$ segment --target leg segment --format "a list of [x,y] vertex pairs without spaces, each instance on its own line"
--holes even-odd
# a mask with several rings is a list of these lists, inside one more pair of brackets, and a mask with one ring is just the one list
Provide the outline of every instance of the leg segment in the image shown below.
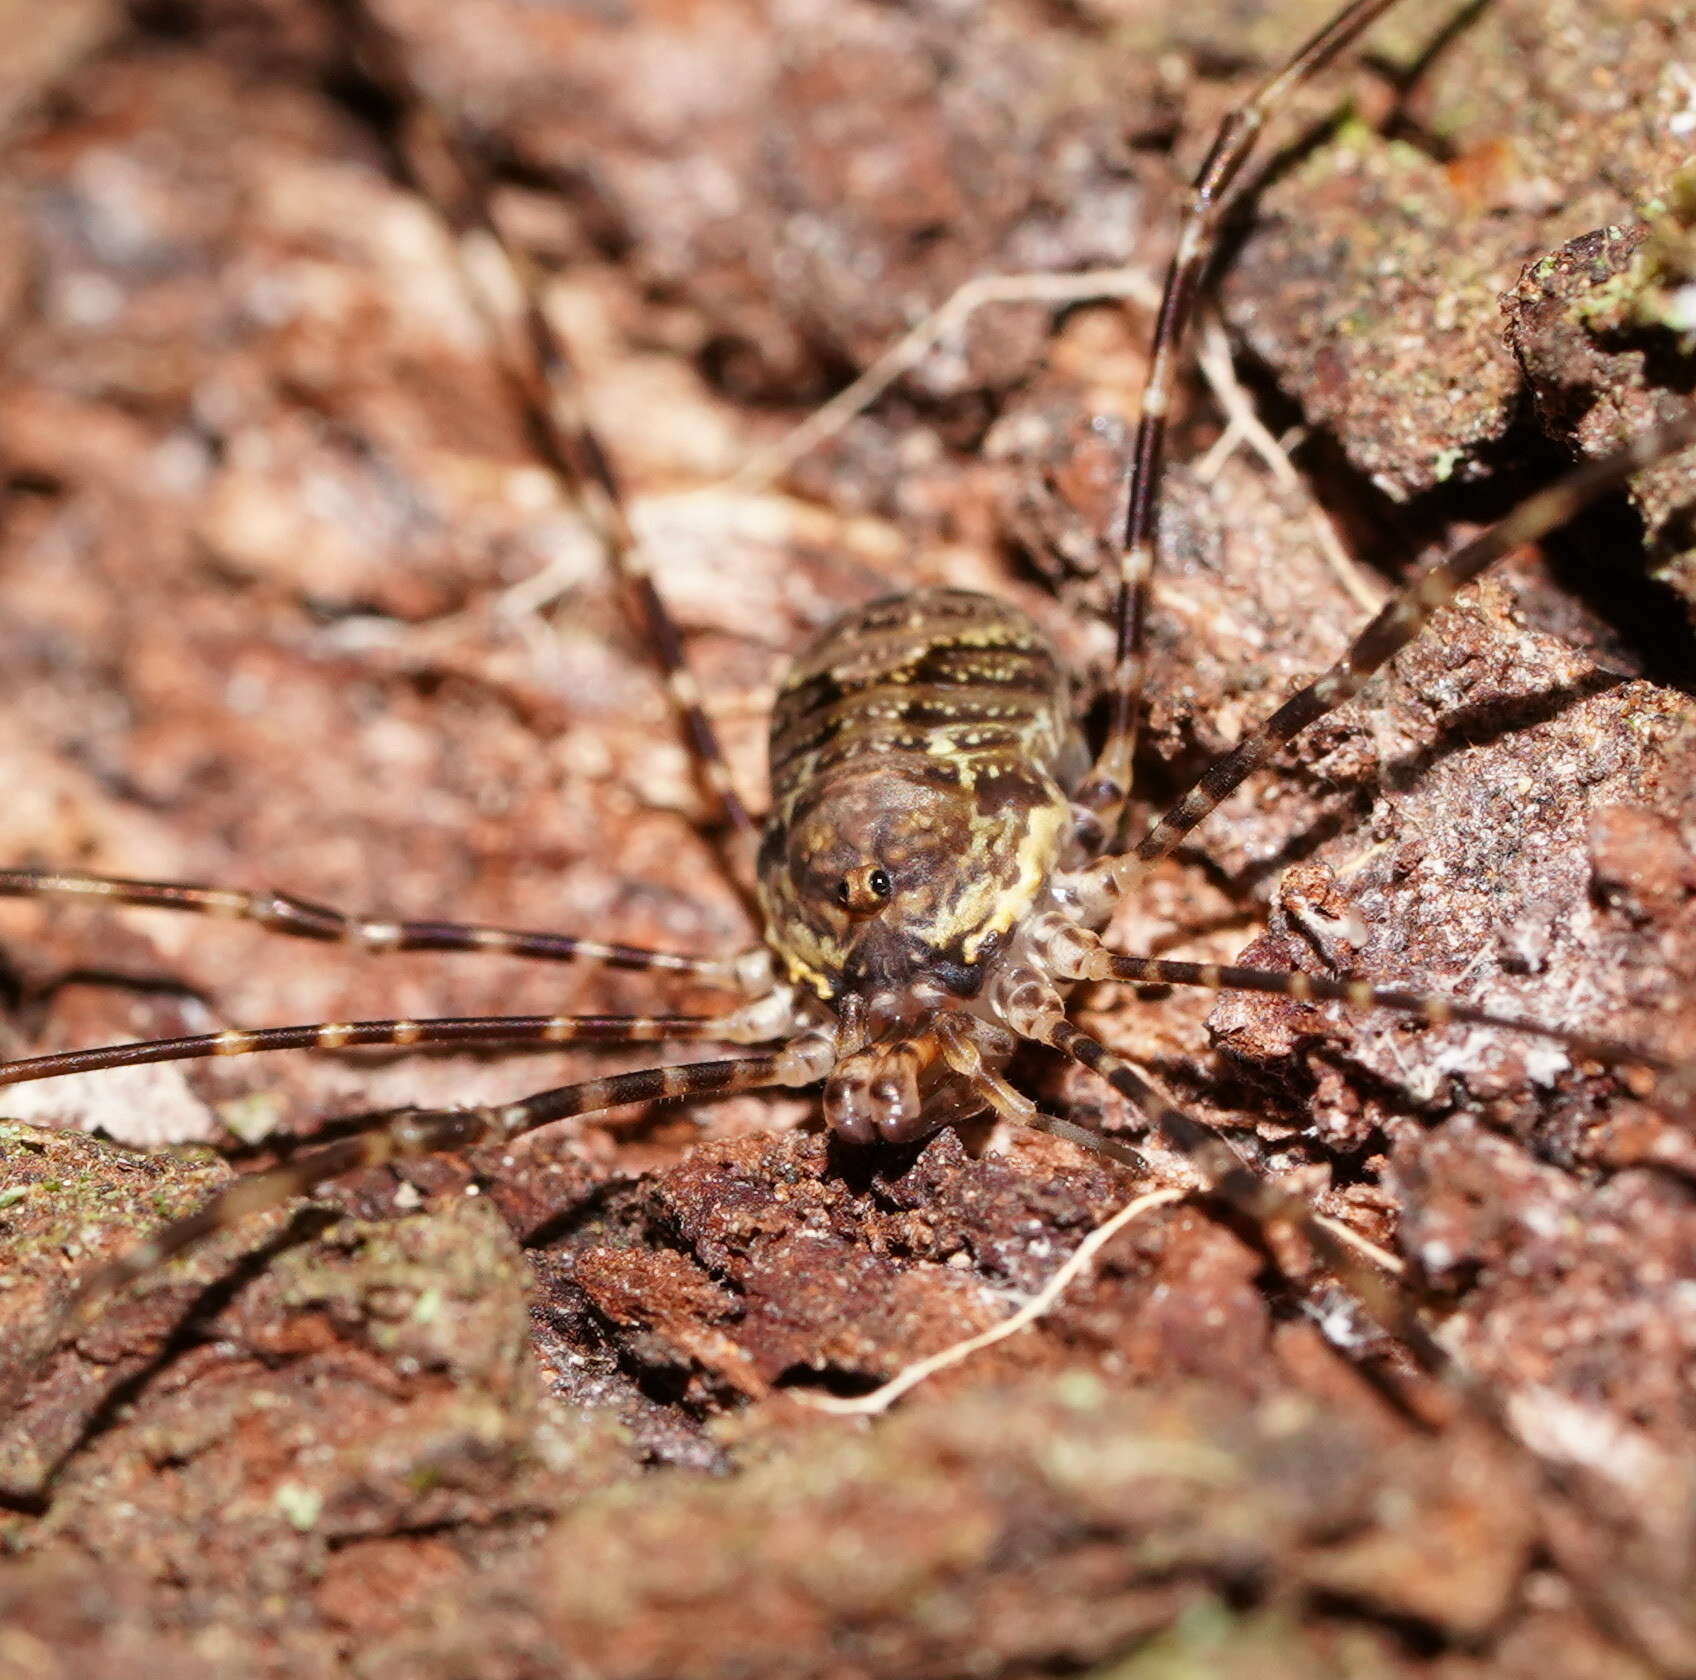
[[1128,503],[1121,553],[1114,688],[1107,740],[1080,799],[1108,816],[1110,832],[1116,827],[1128,793],[1145,676],[1144,633],[1150,586],[1158,555],[1157,511],[1169,410],[1180,356],[1204,273],[1213,254],[1224,209],[1265,125],[1294,90],[1342,52],[1394,4],[1397,0],[1354,0],[1300,48],[1282,68],[1224,120],[1195,179],[1157,317],[1150,368],[1128,470]]
[[[1448,1353],[1426,1328],[1413,1295],[1394,1278],[1362,1260],[1357,1245],[1301,1198],[1286,1191],[1252,1167],[1216,1128],[1180,1110],[1134,1066],[1066,1018],[1064,1002],[1056,988],[1033,968],[1020,966],[997,978],[990,1001],[997,1015],[1020,1037],[1048,1046],[1099,1075],[1135,1108],[1168,1144],[1204,1177],[1208,1192],[1262,1230],[1280,1224],[1294,1228],[1318,1258],[1356,1296],[1379,1325],[1403,1343],[1424,1371],[1452,1386],[1497,1432],[1520,1444],[1503,1405],[1484,1385]],[[1126,1148],[1071,1122],[1044,1127],[1115,1158]]]
[[393,920],[354,915],[279,892],[227,889],[195,884],[151,882],[70,872],[17,869],[0,871],[0,896],[38,899],[65,898],[180,911],[254,922],[275,932],[301,938],[341,943],[371,951],[479,951],[551,961],[584,961],[627,970],[676,973],[731,989],[743,989],[746,978],[760,984],[758,954],[718,961],[559,934],[438,921]]
[[974,1023],[946,1010],[938,1016],[933,1026],[946,1061],[990,1110],[1013,1123],[1057,1136],[1108,1158],[1144,1176],[1150,1165],[1136,1149],[1116,1138],[1091,1131],[1064,1118],[1043,1111],[987,1064],[974,1035]]
[[1324,976],[1298,971],[1262,970],[1248,967],[1156,959],[1110,953],[1085,935],[1088,945],[1075,940],[1079,930],[1072,929],[1074,955],[1060,959],[1055,971],[1061,979],[1189,986],[1218,991],[1247,991],[1284,996],[1302,1002],[1337,1001],[1358,1008],[1388,1008],[1406,1012],[1434,1025],[1457,1023],[1484,1025],[1557,1042],[1581,1054],[1609,1062],[1631,1062],[1666,1073],[1673,1064],[1656,1053],[1638,1045],[1483,1009],[1451,998],[1380,985],[1353,975]]
[[669,1098],[718,1096],[773,1085],[808,1085],[821,1075],[829,1048],[810,1036],[770,1054],[627,1073],[561,1087],[507,1105],[464,1109],[405,1109],[372,1116],[359,1133],[308,1152],[278,1168],[239,1180],[195,1213],[165,1227],[153,1239],[93,1274],[78,1292],[71,1309],[72,1323],[84,1322],[99,1301],[222,1230],[301,1195],[348,1171],[421,1156],[458,1151],[480,1143],[509,1140],[549,1123],[627,1104]]
[[491,185],[474,149],[413,78],[404,49],[366,0],[331,0],[360,69],[391,109],[391,142],[403,177],[445,224],[451,236],[466,289],[484,319],[493,352],[524,418],[533,448],[575,501],[639,611],[703,779],[732,828],[748,843],[755,839],[755,825],[732,785],[725,759],[686,663],[678,630],[653,582],[647,560],[634,535],[617,473],[587,418],[569,350],[542,306],[542,286],[532,263],[501,234],[490,210]]
[[[1173,1150],[1190,1162],[1205,1179],[1208,1192],[1261,1229],[1282,1223],[1292,1227],[1309,1243],[1318,1259],[1346,1284],[1387,1331],[1401,1339],[1423,1368],[1435,1376],[1455,1379],[1462,1392],[1471,1394],[1477,1386],[1428,1333],[1408,1292],[1361,1259],[1357,1251],[1300,1197],[1288,1193],[1256,1171],[1214,1127],[1179,1110],[1133,1066],[1066,1018],[1063,999],[1053,985],[1032,967],[1009,969],[994,985],[991,1002],[998,1016],[1019,1036],[1050,1047],[1095,1072],[1131,1103]],[[1125,1147],[1073,1123],[1045,1127],[1115,1159]]]
[[1332,668],[1303,688],[1205,770],[1188,792],[1162,816],[1133,851],[1105,866],[1122,887],[1137,866],[1165,857],[1246,778],[1307,727],[1356,695],[1368,680],[1415,637],[1439,608],[1497,559],[1559,527],[1593,501],[1624,483],[1633,473],[1696,442],[1695,411],[1676,422],[1648,431],[1616,455],[1586,464],[1555,485],[1529,498],[1499,523],[1423,574],[1377,613]]
[[[1568,1544],[1573,1531],[1593,1532],[1600,1522],[1621,1535],[1632,1531],[1633,1517],[1610,1488],[1563,1458],[1549,1456],[1528,1442],[1516,1419],[1511,1395],[1501,1396],[1427,1329],[1415,1290],[1362,1257],[1355,1237],[1253,1169],[1215,1129],[1176,1108],[1140,1073],[1098,1041],[1061,1017],[1042,1036],[1042,1041],[1101,1076],[1148,1118],[1167,1142],[1192,1162],[1208,1179],[1208,1193],[1263,1230],[1282,1224],[1296,1230],[1324,1267],[1350,1291],[1373,1319],[1400,1342],[1421,1368],[1497,1438],[1534,1465],[1555,1511],[1545,1522],[1545,1537],[1600,1624],[1639,1652],[1652,1652],[1669,1632],[1683,1646],[1682,1607],[1633,1604],[1611,1579],[1596,1574],[1590,1554]],[[1391,1387],[1405,1403],[1412,1399],[1393,1378]]]
[[[1317,1258],[1353,1295],[1379,1325],[1400,1341],[1426,1375],[1436,1380],[1515,1453],[1527,1453],[1558,1508],[1559,1523],[1545,1532],[1563,1563],[1571,1549],[1565,1538],[1604,1519],[1628,1532],[1631,1513],[1598,1503],[1609,1490],[1563,1459],[1548,1457],[1527,1443],[1515,1419],[1512,1396],[1499,1396],[1427,1328],[1416,1291],[1362,1253],[1362,1240],[1255,1170],[1216,1129],[1177,1108],[1133,1066],[1065,1018],[1063,1001],[1053,986],[1031,967],[1013,968],[1001,976],[991,999],[997,1015],[1020,1036],[1047,1045],[1100,1076],[1132,1104],[1169,1144],[1204,1176],[1207,1193],[1262,1230],[1282,1225],[1295,1229]],[[1580,1552],[1568,1570],[1599,1622],[1638,1650],[1656,1643],[1648,1626]],[[1075,1125],[1048,1127],[1095,1149],[1107,1141]],[[1404,1403],[1413,1399],[1387,1371],[1385,1377]]]
[[555,1048],[588,1044],[618,1046],[652,1042],[736,1042],[740,1025],[738,1017],[624,1016],[516,1016],[512,1017],[461,1017],[330,1022],[248,1030],[231,1028],[216,1033],[109,1045],[0,1062],[0,1087],[80,1073],[154,1063],[217,1058],[281,1050],[337,1051],[349,1048],[447,1046],[469,1049]]

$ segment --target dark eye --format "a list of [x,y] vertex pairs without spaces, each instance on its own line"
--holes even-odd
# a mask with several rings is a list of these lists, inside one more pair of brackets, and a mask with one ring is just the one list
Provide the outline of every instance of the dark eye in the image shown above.
[[867,877],[866,884],[871,893],[880,898],[887,898],[892,890],[892,881],[887,871],[881,868],[874,868]]

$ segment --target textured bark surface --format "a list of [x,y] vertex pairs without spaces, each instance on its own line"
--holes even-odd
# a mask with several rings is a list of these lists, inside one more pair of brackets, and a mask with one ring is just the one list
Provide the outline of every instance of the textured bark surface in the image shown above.
[[[278,1056],[27,1085],[0,1093],[0,1662],[6,1676],[1040,1676],[1627,1676],[1696,1665],[1683,1615],[1696,1491],[1696,1152],[1639,1077],[1508,1035],[1282,1001],[1096,988],[1079,1016],[1260,1161],[1430,1280],[1443,1335],[1563,1477],[1432,1394],[1417,1427],[1361,1371],[1382,1343],[1291,1242],[1275,1257],[1201,1200],[1150,1210],[1042,1320],[865,1421],[818,1410],[1006,1317],[1138,1184],[1051,1138],[975,1133],[872,1157],[826,1142],[805,1095],[616,1114],[500,1149],[347,1180],[161,1271],[67,1344],[57,1328],[77,1276],[328,1121],[391,1105],[503,1099],[640,1057]],[[752,938],[645,654],[569,504],[529,459],[431,218],[391,181],[319,10],[298,0],[55,7],[51,30],[0,8],[31,47],[0,70],[0,790],[0,859],[286,890],[381,915],[453,916],[723,954]],[[600,8],[391,0],[424,79],[489,138],[508,226],[537,251],[741,786],[758,808],[768,701],[790,652],[847,604],[928,580],[997,590],[1035,612],[1083,676],[1105,663],[1103,527],[1150,324],[1140,306],[995,304],[776,487],[734,472],[971,275],[1129,263],[1155,281],[1207,129],[1327,4],[1206,4],[699,0]],[[1283,483],[1247,447],[1210,461],[1222,415],[1198,378],[1181,394],[1142,774],[1155,802],[1343,648],[1370,598],[1561,470],[1689,400],[1692,366],[1675,310],[1688,276],[1689,6],[1496,1],[1475,14],[1411,5],[1303,101],[1261,198],[1236,221],[1219,289],[1242,375],[1272,428],[1308,427]],[[1121,949],[1372,976],[1696,1056],[1696,661],[1686,618],[1690,470],[1676,463],[1471,591],[1357,703],[1315,728],[1143,883],[1114,928]],[[713,1007],[684,987],[485,957],[361,956],[214,921],[0,903],[5,1055],[242,1024],[500,1011]],[[1032,1054],[1015,1071],[1047,1105],[1140,1131],[1111,1093]]]

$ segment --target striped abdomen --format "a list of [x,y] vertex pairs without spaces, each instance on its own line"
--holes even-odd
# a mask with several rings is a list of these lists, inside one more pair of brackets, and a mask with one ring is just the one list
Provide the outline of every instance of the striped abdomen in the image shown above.
[[975,991],[984,960],[1034,901],[1071,829],[1067,791],[1082,773],[1084,754],[1071,720],[1067,684],[1056,656],[1030,619],[1007,604],[964,591],[936,589],[877,601],[843,616],[796,662],[777,699],[770,747],[773,808],[761,850],[760,883],[772,942],[793,976],[829,997],[847,990],[888,993],[928,973],[958,994]]

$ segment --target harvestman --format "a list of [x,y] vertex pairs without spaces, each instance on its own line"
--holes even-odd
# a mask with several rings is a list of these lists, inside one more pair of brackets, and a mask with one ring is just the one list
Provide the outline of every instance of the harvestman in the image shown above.
[[1036,1042],[1096,1072],[1201,1172],[1212,1194],[1258,1224],[1289,1223],[1427,1368],[1452,1379],[1500,1425],[1499,1411],[1429,1335],[1407,1291],[1362,1262],[1306,1202],[1263,1178],[1213,1128],[1178,1109],[1136,1068],[1066,1017],[1066,993],[1079,982],[1105,980],[1255,992],[1403,1011],[1431,1023],[1466,1022],[1550,1039],[1583,1056],[1671,1071],[1653,1050],[1346,976],[1322,976],[1116,954],[1098,937],[1123,896],[1278,749],[1358,692],[1456,592],[1507,552],[1539,538],[1646,466],[1696,441],[1696,415],[1683,417],[1536,495],[1390,599],[1333,665],[1244,735],[1133,845],[1127,845],[1131,777],[1146,671],[1144,649],[1167,421],[1179,360],[1222,218],[1265,124],[1296,88],[1356,40],[1396,0],[1354,0],[1222,124],[1194,185],[1158,311],[1150,370],[1127,473],[1110,709],[1104,744],[1089,761],[1056,657],[1024,615],[987,597],[932,589],[850,611],[797,660],[779,695],[772,737],[773,809],[762,829],[736,795],[670,618],[632,532],[615,469],[586,420],[564,342],[543,312],[537,274],[496,227],[478,154],[415,83],[401,48],[361,0],[331,0],[366,77],[388,106],[398,169],[447,225],[500,370],[544,460],[574,497],[640,612],[699,767],[733,835],[755,853],[765,944],[725,958],[702,958],[544,932],[356,916],[284,894],[33,870],[0,871],[0,895],[93,900],[245,919],[281,934],[380,952],[486,950],[551,962],[583,960],[720,987],[742,1001],[722,1015],[476,1017],[315,1023],[91,1048],[0,1064],[0,1085],[151,1062],[349,1046],[714,1043],[745,1047],[734,1057],[594,1078],[499,1106],[387,1111],[354,1133],[240,1181],[84,1282],[76,1314],[217,1231],[352,1169],[509,1138],[558,1120],[633,1102],[823,1083],[827,1123],[852,1144],[910,1140],[982,1110],[1058,1134],[1134,1167],[1141,1159],[1121,1141],[1040,1111],[1001,1074],[1020,1042]]

